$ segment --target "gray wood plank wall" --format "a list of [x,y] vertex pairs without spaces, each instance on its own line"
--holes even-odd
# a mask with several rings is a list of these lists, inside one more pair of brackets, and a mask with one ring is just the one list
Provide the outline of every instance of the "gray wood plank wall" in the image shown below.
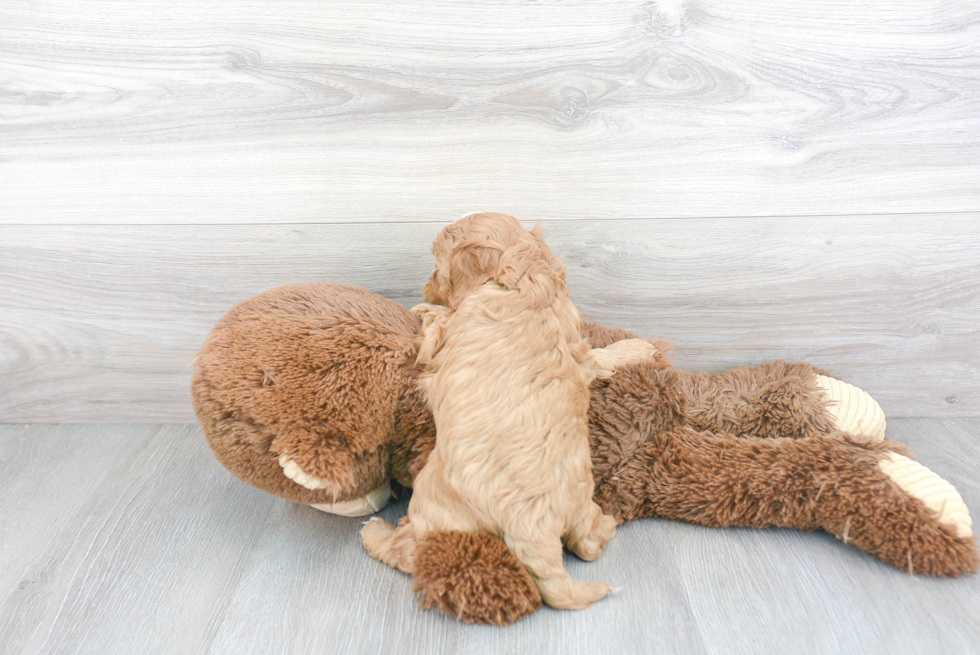
[[[584,313],[603,322],[679,341],[677,365],[698,370],[719,370],[775,358],[813,361],[868,389],[891,415],[975,415],[980,406],[980,225],[973,215],[920,216],[875,217],[557,221],[543,224],[550,243],[569,263],[570,291]],[[432,266],[427,246],[440,227],[438,223],[261,226],[0,226],[0,304],[7,309],[0,334],[5,375],[0,376],[1,417],[7,421],[43,421],[53,416],[72,421],[192,420],[188,395],[190,362],[215,321],[233,304],[269,287],[291,282],[326,280],[362,285],[407,305],[421,300],[421,289]]]
[[544,219],[549,238],[569,264],[572,290],[581,308],[603,322],[678,339],[678,365],[711,371],[778,358],[811,360],[868,389],[892,416],[971,416],[980,409],[980,6],[969,0],[925,0],[917,3],[714,0],[495,2],[289,2],[231,0],[208,2],[0,1],[0,422],[191,420],[187,389],[190,360],[213,323],[232,304],[271,286],[305,280],[358,283],[410,305],[431,267],[427,246],[442,224],[476,208],[511,212],[529,223]]
[[84,223],[233,223],[431,220],[489,206],[531,219],[562,218],[830,214],[977,210],[980,119],[976,104],[980,50],[980,6],[972,0],[889,1],[755,0],[445,1],[280,2],[235,0],[124,3],[89,0],[4,1],[0,15],[4,126],[0,200],[7,222]]

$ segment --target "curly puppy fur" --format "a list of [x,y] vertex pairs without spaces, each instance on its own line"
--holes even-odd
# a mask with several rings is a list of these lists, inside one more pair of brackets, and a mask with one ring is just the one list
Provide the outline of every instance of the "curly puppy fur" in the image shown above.
[[428,367],[422,381],[436,422],[436,445],[425,468],[418,475],[407,519],[396,531],[376,520],[362,531],[366,548],[376,558],[411,573],[416,539],[438,529],[500,535],[517,558],[527,566],[548,606],[562,609],[582,609],[614,590],[609,584],[573,581],[562,566],[562,543],[584,560],[595,560],[615,531],[616,519],[604,513],[593,500],[593,479],[588,437],[589,383],[598,376],[610,376],[618,364],[652,360],[657,352],[653,345],[638,339],[620,341],[605,349],[592,350],[579,331],[580,319],[565,286],[563,266],[536,232],[528,232],[512,217],[501,214],[471,214],[443,230],[432,248],[438,265],[425,289],[426,303],[412,310],[423,318],[423,334],[417,364]]

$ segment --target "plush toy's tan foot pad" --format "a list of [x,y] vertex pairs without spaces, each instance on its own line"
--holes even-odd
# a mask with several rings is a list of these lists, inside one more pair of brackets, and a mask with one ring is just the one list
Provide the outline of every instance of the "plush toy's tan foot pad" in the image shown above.
[[385,507],[391,496],[390,483],[386,482],[363,497],[347,501],[330,504],[315,504],[310,507],[329,513],[350,517],[364,516],[375,513]]
[[972,535],[972,521],[968,509],[956,489],[950,483],[917,462],[896,453],[887,453],[883,459],[879,461],[879,469],[907,493],[923,502],[927,507],[938,514],[939,522],[954,528],[957,537],[968,537]]
[[827,409],[835,421],[837,429],[856,439],[876,442],[884,439],[886,422],[884,414],[877,402],[868,394],[857,387],[830,377],[817,375],[817,384],[828,402]]

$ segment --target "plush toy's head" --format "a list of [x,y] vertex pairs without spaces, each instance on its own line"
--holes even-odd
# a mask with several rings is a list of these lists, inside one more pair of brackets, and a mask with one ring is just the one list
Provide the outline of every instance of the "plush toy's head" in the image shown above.
[[[340,285],[299,285],[276,288],[237,305],[216,325],[195,361],[192,395],[197,416],[218,459],[238,477],[262,489],[296,502],[317,506],[355,502],[380,489],[376,504],[385,502],[389,479],[412,479],[407,467],[415,458],[415,442],[426,444],[434,438],[434,429],[412,384],[420,322],[400,305],[359,288]],[[412,440],[400,443],[398,434]],[[378,508],[365,507],[365,514]]]

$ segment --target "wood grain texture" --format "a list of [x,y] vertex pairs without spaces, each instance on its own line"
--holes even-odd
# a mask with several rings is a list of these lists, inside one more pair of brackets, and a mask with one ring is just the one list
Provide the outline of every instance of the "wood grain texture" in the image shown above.
[[[584,563],[569,555],[565,565],[576,578],[614,581],[623,590],[582,612],[542,611],[505,629],[465,625],[417,607],[408,577],[369,558],[359,543],[360,520],[331,516],[268,496],[234,479],[213,460],[197,427],[176,425],[0,426],[0,517],[0,653],[251,653],[414,654],[526,652],[569,655],[597,653],[967,653],[980,643],[980,576],[952,580],[911,577],[826,534],[782,530],[715,529],[657,520],[643,520],[623,526],[598,562]],[[898,419],[890,423],[887,436],[907,443],[925,464],[957,486],[974,515],[980,507],[980,487],[974,473],[980,463],[980,419]],[[393,521],[406,512],[405,499],[391,503],[381,515]]]
[[[44,653],[204,652],[220,623],[222,612],[239,583],[247,556],[275,499],[236,481],[212,461],[197,426],[126,425],[108,429],[98,426],[25,431],[9,427],[0,428],[0,448],[6,473],[0,480],[0,515],[5,517],[0,565],[0,653]],[[229,504],[212,504],[209,499],[229,499]]]
[[529,220],[976,211],[980,202],[980,6],[971,0],[845,2],[840,0],[713,0],[485,2],[350,0],[345,2],[233,0],[123,3],[100,0],[5,0],[0,11],[0,223],[271,223],[447,220],[482,207],[508,211]]
[[[669,219],[653,221],[558,221],[543,224],[549,244],[566,260],[571,296],[586,316],[647,335],[678,339],[678,367],[714,371],[780,358],[823,366],[873,394],[889,416],[976,416],[980,409],[980,215],[951,216],[782,218],[758,219]],[[433,263],[427,249],[440,224],[295,225],[291,226],[0,226],[0,422],[193,420],[189,400],[190,363],[217,319],[235,303],[271,287],[299,281],[328,281],[361,285],[411,307],[418,300]]]

